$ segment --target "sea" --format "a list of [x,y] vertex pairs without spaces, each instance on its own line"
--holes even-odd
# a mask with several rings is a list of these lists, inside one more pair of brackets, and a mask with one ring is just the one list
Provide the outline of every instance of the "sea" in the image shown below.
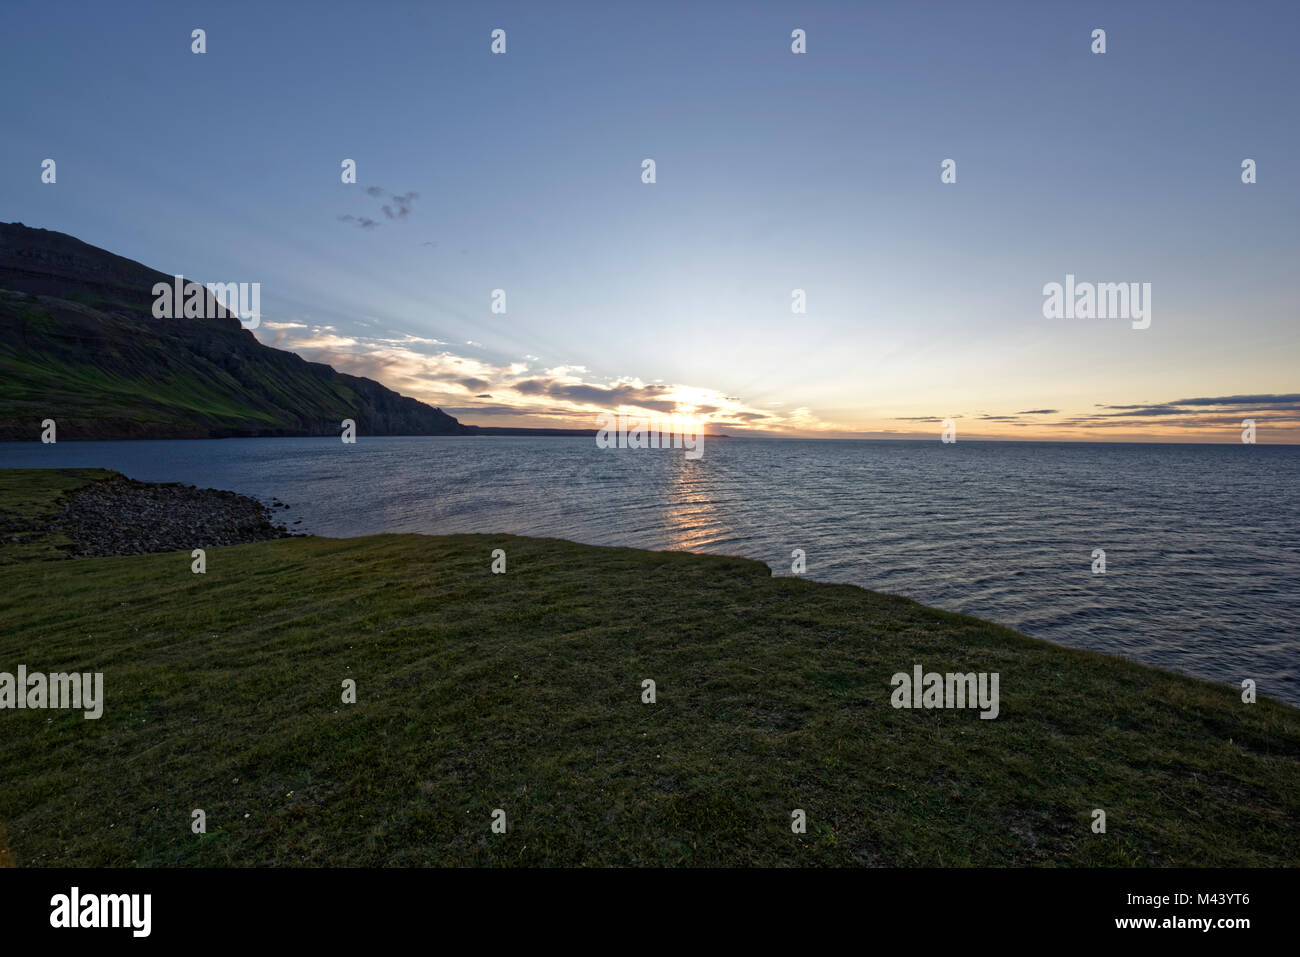
[[1260,693],[1300,705],[1300,498],[1300,446],[822,440],[706,437],[699,459],[679,449],[599,449],[591,437],[360,437],[352,445],[335,438],[308,438],[30,443],[0,443],[0,467],[105,467],[141,480],[226,489],[292,506],[278,514],[299,530],[327,536],[357,536],[383,532],[512,534],[561,538],[583,543],[716,553],[758,559],[779,575],[792,575],[799,549],[808,579],[854,584],[994,621],[1061,645],[1094,650],[1237,686],[1251,678]]

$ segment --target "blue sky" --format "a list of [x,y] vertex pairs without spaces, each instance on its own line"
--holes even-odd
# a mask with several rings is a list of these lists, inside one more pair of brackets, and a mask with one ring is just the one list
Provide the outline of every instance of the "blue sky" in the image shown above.
[[[619,405],[691,409],[717,423],[807,434],[930,435],[950,416],[968,436],[1238,440],[1240,418],[1256,416],[1262,441],[1300,441],[1295,265],[1300,261],[1299,6],[1293,3],[722,3],[318,4],[198,3],[46,4],[9,1],[1,31],[0,218],[58,230],[165,271],[204,281],[261,282],[264,341],[375,379],[476,423],[591,426],[597,410]],[[1083,281],[1152,283],[1152,324],[1043,318],[1043,286],[1070,273]],[[358,184],[340,183],[342,159],[357,160]],[[411,194],[408,214],[389,218],[381,208]],[[492,29],[507,30],[507,54],[491,55]],[[40,183],[43,158],[57,160],[57,184]],[[808,314],[790,313],[794,288],[807,290]],[[1242,159],[1258,162],[1258,183],[1241,183]],[[790,52],[792,29],[807,31],[807,54]],[[207,31],[207,53],[190,53],[192,29]],[[1090,52],[1092,29],[1106,29],[1107,53]],[[940,183],[940,163],[956,160],[957,183]],[[507,314],[489,311],[495,288],[506,290]],[[641,161],[655,159],[657,183],[641,183]]]

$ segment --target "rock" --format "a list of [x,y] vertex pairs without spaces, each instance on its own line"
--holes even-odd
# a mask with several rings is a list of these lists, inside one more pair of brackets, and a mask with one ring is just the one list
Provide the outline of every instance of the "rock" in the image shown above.
[[74,490],[64,497],[64,508],[51,529],[64,533],[73,543],[71,554],[82,556],[108,556],[184,550],[289,537],[296,534],[272,522],[270,509],[251,498],[232,492],[197,488],[176,483],[143,483],[117,475]]

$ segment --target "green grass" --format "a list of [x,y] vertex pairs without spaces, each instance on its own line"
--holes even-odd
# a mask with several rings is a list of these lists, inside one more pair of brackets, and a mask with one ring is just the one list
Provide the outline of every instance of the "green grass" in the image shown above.
[[155,427],[248,430],[301,429],[303,417],[286,410],[307,409],[306,419],[337,421],[356,413],[359,398],[343,381],[322,378],[303,366],[272,361],[275,350],[248,349],[248,343],[230,331],[211,330],[208,338],[193,339],[187,327],[162,328],[148,319],[149,309],[100,295],[69,292],[69,299],[42,299],[0,289],[0,377],[6,384],[0,399],[0,420],[31,421],[34,436],[38,421],[57,410],[59,420],[106,420]]
[[[518,537],[384,535],[358,539],[290,539],[208,551],[206,576],[191,573],[189,553],[10,564],[0,569],[0,671],[103,671],[106,711],[98,722],[67,711],[0,711],[0,826],[16,865],[1119,865],[1294,866],[1300,859],[1300,710],[1267,700],[1243,705],[1238,690],[1028,638],[995,625],[861,589],[772,576],[762,564],[737,558],[605,548]],[[975,710],[894,710],[889,677],[920,662],[927,670],[1001,673],[1001,716],[982,721]],[[27,474],[28,492],[0,485],[0,508],[39,498],[40,473]],[[507,811],[508,834],[489,832],[493,808]],[[507,551],[508,573],[490,573],[492,548]],[[206,810],[208,834],[191,834],[191,810]],[[790,832],[793,808],[807,811],[808,834]],[[341,704],[341,681],[357,681],[358,703]],[[657,704],[641,703],[642,679],[657,681]],[[1092,809],[1106,810],[1107,834],[1091,833]],[[50,472],[50,487],[76,478]]]
[[[50,407],[52,394],[58,396],[58,407],[65,418],[129,418],[135,421],[181,425],[194,422],[198,418],[220,424],[278,424],[275,414],[243,404],[235,396],[222,394],[195,377],[172,371],[147,377],[131,377],[115,374],[88,364],[17,358],[0,353],[0,367],[6,378],[5,398],[0,401],[0,416],[17,417],[28,408]],[[232,382],[229,388],[239,388]]]

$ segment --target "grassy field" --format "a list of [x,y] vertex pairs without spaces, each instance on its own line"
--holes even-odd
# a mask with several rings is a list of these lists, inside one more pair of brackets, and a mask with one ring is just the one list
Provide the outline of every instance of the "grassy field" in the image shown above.
[[[1300,710],[1266,700],[1243,705],[1238,691],[1103,656],[1054,646],[985,622],[857,588],[772,577],[764,565],[743,559],[605,548],[518,537],[385,535],[345,540],[298,538],[208,551],[206,575],[192,574],[188,552],[119,558],[12,561],[0,568],[0,670],[104,672],[106,710],[97,722],[72,711],[0,711],[0,827],[14,865],[796,865],[1294,865],[1300,862]],[[927,671],[1000,672],[1000,717],[981,721],[976,710],[897,710],[890,706],[890,676],[920,663]],[[0,473],[0,520],[48,508],[60,488],[95,475],[68,471]],[[791,833],[791,810],[807,811],[807,834]],[[507,573],[490,573],[494,548],[506,550]],[[206,811],[207,834],[191,833],[192,810]],[[657,682],[657,703],[641,703],[644,678]],[[1106,811],[1107,833],[1091,832],[1093,808]],[[341,702],[343,680],[356,680],[357,703]],[[507,833],[489,830],[495,808],[506,811]]]

